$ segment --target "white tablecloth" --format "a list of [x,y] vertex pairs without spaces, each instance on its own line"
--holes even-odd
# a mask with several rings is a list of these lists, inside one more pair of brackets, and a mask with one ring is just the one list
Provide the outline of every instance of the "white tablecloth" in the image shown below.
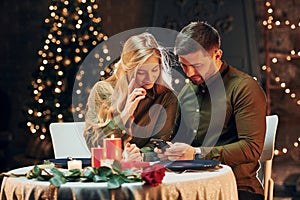
[[[197,200],[237,200],[238,198],[235,178],[231,168],[225,165],[221,165],[221,168],[214,170],[203,170],[195,172],[189,172],[180,174],[173,172],[167,172],[163,180],[163,183],[155,187],[149,185],[145,185],[141,182],[135,183],[129,183],[123,184],[121,188],[113,190],[107,190],[107,183],[93,183],[71,182],[64,184],[59,188],[50,187],[49,182],[43,182],[32,179],[28,179],[24,177],[12,178],[14,177],[5,177],[1,187],[0,200],[11,200],[16,199],[20,200],[39,199],[59,199],[66,200],[70,199],[74,200],[103,199],[110,199],[121,200],[126,199],[149,200],[154,200],[158,199],[167,200],[176,199]],[[9,171],[12,173],[25,173],[30,170],[32,166]]]

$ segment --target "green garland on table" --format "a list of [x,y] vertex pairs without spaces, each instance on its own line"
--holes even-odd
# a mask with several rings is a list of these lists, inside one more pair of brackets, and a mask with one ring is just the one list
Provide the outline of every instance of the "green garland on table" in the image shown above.
[[35,179],[39,181],[49,181],[52,186],[58,187],[67,182],[79,182],[77,181],[86,182],[107,182],[108,189],[115,189],[120,187],[124,183],[142,182],[143,180],[140,175],[137,171],[132,169],[128,169],[122,170],[122,164],[118,161],[114,161],[111,167],[102,166],[101,168],[86,167],[82,170],[78,169],[74,169],[68,170],[64,172],[55,167],[54,163],[45,162],[44,164],[40,165],[36,165],[29,171],[25,174],[1,173],[0,177],[17,177],[24,176],[29,179]]

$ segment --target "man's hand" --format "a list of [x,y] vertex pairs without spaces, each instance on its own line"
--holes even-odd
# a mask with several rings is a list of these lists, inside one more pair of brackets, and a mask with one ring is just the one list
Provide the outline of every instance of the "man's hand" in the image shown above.
[[[157,153],[157,157],[161,160],[168,160],[168,156],[164,154],[162,150],[159,148],[155,147],[154,150],[155,153]],[[171,142],[167,142],[167,143],[170,147],[172,144]]]
[[169,149],[168,147],[164,153],[159,149],[155,147],[154,152],[156,152],[158,157],[162,160],[167,160],[167,159],[172,161],[179,160],[193,160],[195,151],[193,147],[187,144],[183,143],[175,143],[173,144],[170,142],[167,143],[170,145]]

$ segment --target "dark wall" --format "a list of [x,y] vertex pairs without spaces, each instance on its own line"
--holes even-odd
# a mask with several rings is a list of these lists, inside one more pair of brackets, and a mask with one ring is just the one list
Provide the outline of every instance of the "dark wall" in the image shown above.
[[104,16],[102,23],[104,31],[111,36],[126,30],[139,27],[150,26],[167,28],[179,31],[180,29],[191,21],[206,21],[214,25],[220,32],[222,39],[222,49],[225,51],[223,57],[233,65],[261,79],[261,75],[258,57],[258,41],[254,1],[250,0],[216,0],[212,1],[200,0],[162,0],[131,0],[127,1],[109,0],[100,2],[103,7],[102,16]]
[[112,36],[119,33],[130,29],[142,27],[152,26],[153,16],[153,12],[156,0],[128,0],[124,1],[120,0],[98,0],[100,9],[100,13],[99,13],[102,17],[102,24],[104,32],[110,36]]
[[[226,0],[203,1],[189,0],[130,0],[126,1],[122,0],[97,0],[99,7],[99,14],[102,18],[103,33],[111,36],[126,30],[141,27],[155,26],[172,28],[178,30],[191,20],[204,20],[219,26],[222,30],[223,44],[224,55],[229,62],[255,75],[259,76],[259,68],[256,56],[256,45],[254,6],[251,0],[236,0],[232,1]],[[2,167],[11,167],[12,165],[7,163],[13,156],[20,154],[26,154],[27,149],[36,149],[32,146],[27,146],[32,137],[24,131],[24,124],[26,120],[22,112],[24,104],[28,99],[32,97],[28,88],[31,82],[31,74],[37,67],[37,52],[43,44],[42,40],[46,33],[42,28],[43,21],[48,14],[48,6],[51,1],[29,0],[2,0],[0,4],[0,25],[1,29],[0,36],[1,40],[0,45],[0,65],[1,73],[0,84],[1,98],[8,103],[2,104],[1,111],[1,126],[3,129],[0,134],[0,138],[4,138],[3,142],[8,145],[0,147],[0,155],[1,163],[6,163],[8,165]],[[230,22],[226,28],[225,21]]]
[[42,37],[42,28],[43,18],[47,15],[48,5],[48,1],[28,0],[2,0],[0,4],[0,28],[1,26],[0,37],[1,40],[0,45],[0,62],[1,76],[0,80],[1,102],[1,124],[0,141],[2,141],[0,149],[0,168],[4,167],[5,159],[11,160],[13,155],[24,152],[26,144],[31,137],[26,134],[24,130],[20,128],[19,124],[25,122],[22,112],[21,112],[25,101],[30,97],[29,92],[27,89],[30,83],[32,71],[35,69],[37,62],[37,51],[40,46]]
[[258,60],[257,32],[254,1],[250,0],[215,0],[211,1],[201,0],[185,0],[181,1],[167,0],[162,1],[156,0],[154,7],[153,26],[172,28],[178,30],[192,21],[206,21],[215,26],[220,34],[222,39],[221,46],[223,53],[223,58],[236,67],[256,77],[261,78],[260,68]]

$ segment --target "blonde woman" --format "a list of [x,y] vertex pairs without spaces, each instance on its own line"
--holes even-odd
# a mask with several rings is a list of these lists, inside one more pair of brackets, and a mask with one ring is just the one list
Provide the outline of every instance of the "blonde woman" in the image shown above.
[[119,135],[123,140],[125,152],[123,153],[131,160],[140,159],[140,149],[143,148],[152,151],[154,147],[150,141],[151,138],[157,138],[165,140],[170,140],[177,115],[177,98],[173,92],[171,85],[171,79],[170,70],[166,54],[162,47],[160,47],[154,37],[149,33],[142,33],[142,34],[131,36],[125,43],[119,60],[115,65],[116,69],[113,75],[105,81],[100,81],[96,83],[91,92],[87,103],[86,126],[85,137],[89,147],[101,145],[102,138],[107,136],[112,133]]

